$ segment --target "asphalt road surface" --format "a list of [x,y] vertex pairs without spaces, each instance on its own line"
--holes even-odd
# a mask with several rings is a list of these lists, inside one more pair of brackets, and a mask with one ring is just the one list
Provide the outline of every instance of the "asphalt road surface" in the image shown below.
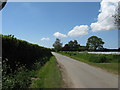
[[59,53],[52,52],[53,55],[57,58],[57,62],[60,64],[62,69],[63,69],[62,71],[64,75],[63,78],[65,82],[66,83],[67,83],[69,88],[118,88],[118,75],[115,75],[107,72],[99,68],[94,67],[90,65],[84,63],[73,59],[63,55],[57,54]]

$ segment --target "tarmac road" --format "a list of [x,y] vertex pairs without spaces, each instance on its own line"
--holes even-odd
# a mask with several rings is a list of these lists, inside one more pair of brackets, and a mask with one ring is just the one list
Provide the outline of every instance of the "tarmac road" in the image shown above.
[[51,53],[56,57],[57,61],[61,66],[62,70],[63,73],[64,71],[64,76],[63,78],[65,82],[66,83],[67,83],[69,88],[118,88],[118,75],[115,75],[107,72],[99,68],[97,68],[95,67],[84,63],[73,59],[63,55],[53,52]]

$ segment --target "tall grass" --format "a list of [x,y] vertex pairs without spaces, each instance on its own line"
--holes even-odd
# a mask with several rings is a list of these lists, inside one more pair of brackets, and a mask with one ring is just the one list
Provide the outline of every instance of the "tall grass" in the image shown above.
[[36,75],[34,76],[38,79],[34,79],[30,87],[31,88],[61,88],[62,86],[62,80],[61,73],[57,65],[55,57],[52,57],[49,62],[46,63],[44,67],[41,68],[43,69],[38,70]]

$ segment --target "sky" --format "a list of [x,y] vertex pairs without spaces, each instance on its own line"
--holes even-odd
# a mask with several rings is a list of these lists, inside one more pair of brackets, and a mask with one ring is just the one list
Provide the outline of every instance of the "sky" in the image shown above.
[[105,42],[104,47],[107,48],[118,48],[118,31],[113,23],[113,19],[110,15],[114,14],[115,8],[117,4],[114,2],[110,2],[112,0],[108,0],[109,2],[103,2],[106,0],[104,0],[100,2],[9,2],[2,11],[2,34],[9,35],[7,34],[11,34],[13,35],[19,39],[25,40],[32,43],[37,44],[41,46],[52,48],[53,43],[55,42],[56,38],[60,38],[64,46],[67,43],[71,40],[77,40],[80,45],[86,45],[87,40],[89,37],[94,35],[99,37],[100,38]]

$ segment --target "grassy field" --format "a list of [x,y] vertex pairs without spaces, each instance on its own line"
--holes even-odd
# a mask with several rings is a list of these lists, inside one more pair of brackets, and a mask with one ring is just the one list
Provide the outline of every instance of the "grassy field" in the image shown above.
[[45,66],[44,66],[39,70],[37,71],[35,77],[32,81],[32,83],[30,87],[31,88],[61,88],[62,86],[63,81],[62,80],[61,73],[57,65],[55,57],[53,57],[50,59],[51,60],[47,62]]
[[96,54],[81,53],[77,52],[61,52],[59,53],[70,57],[79,61],[81,61],[94,66],[101,68],[109,72],[116,74],[118,74],[118,65],[119,67],[118,63],[119,61],[120,55],[110,55]]

